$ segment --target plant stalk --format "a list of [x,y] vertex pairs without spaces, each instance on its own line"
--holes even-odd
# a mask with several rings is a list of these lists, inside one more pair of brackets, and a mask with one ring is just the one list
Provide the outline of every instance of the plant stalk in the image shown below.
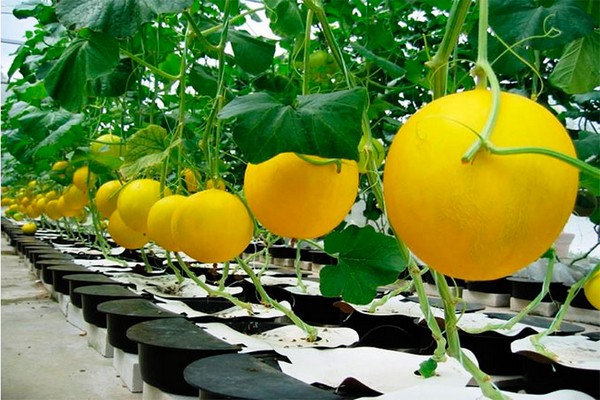
[[491,87],[491,101],[490,110],[484,126],[481,132],[479,140],[475,141],[469,148],[462,158],[462,163],[468,163],[472,162],[475,156],[486,142],[488,142],[494,129],[500,106],[500,99],[501,89],[497,78],[488,60],[488,31],[489,7],[488,0],[479,0],[479,18],[478,35],[479,39],[478,46],[478,56],[473,73],[477,78],[477,85],[479,90],[486,90],[488,79]]
[[189,278],[200,287],[207,292],[210,296],[217,297],[225,298],[237,306],[248,311],[250,313],[252,313],[252,306],[250,303],[244,302],[238,299],[226,291],[213,289],[207,284],[196,276],[193,271],[190,270],[185,262],[177,252],[175,255],[179,265]]
[[431,70],[430,79],[434,99],[444,96],[447,91],[448,67],[448,62],[451,55],[461,33],[469,8],[471,4],[471,0],[455,0],[450,11],[449,18],[447,22],[445,33],[439,48],[435,55],[425,64]]
[[310,342],[315,342],[318,338],[318,333],[316,328],[302,321],[292,310],[285,307],[267,294],[259,279],[250,267],[244,260],[237,258],[237,260],[242,269],[247,273],[258,292],[261,297],[263,304],[270,305],[281,312],[297,326],[307,333],[307,340]]
[[445,327],[446,337],[448,341],[448,355],[459,361],[466,371],[470,373],[478,384],[483,394],[490,399],[499,400],[509,399],[502,394],[495,384],[491,380],[490,376],[485,373],[465,354],[460,345],[457,325],[458,321],[456,314],[456,303],[457,299],[452,295],[449,287],[443,274],[432,270],[433,275],[441,298],[444,304]]

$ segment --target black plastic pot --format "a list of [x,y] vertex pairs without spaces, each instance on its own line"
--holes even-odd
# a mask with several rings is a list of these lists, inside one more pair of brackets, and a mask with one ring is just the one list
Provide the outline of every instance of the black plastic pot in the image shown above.
[[27,258],[34,266],[39,257],[44,255],[47,256],[61,257],[62,253],[51,247],[41,246],[37,246],[29,250],[26,255]]
[[[553,318],[529,315],[522,318],[520,322],[527,325],[546,329],[549,328],[553,321]],[[579,325],[566,322],[562,322],[559,329],[550,336],[568,336],[584,332],[585,328]],[[485,314],[491,317],[499,319],[509,320],[516,314],[512,313],[492,312],[486,312]]]
[[118,284],[116,281],[100,273],[84,273],[80,274],[65,275],[62,279],[68,282],[69,286],[69,293],[71,304],[78,308],[82,308],[82,295],[74,290],[80,287],[107,284]]
[[530,394],[546,394],[555,391],[565,389],[570,389],[580,391],[586,393],[596,399],[600,399],[600,371],[596,370],[589,370],[573,368],[552,362],[548,359],[535,353],[531,353],[527,355],[522,355],[525,380],[525,391]]
[[[466,283],[464,280],[460,279],[454,279],[447,276],[444,276],[447,283],[451,288],[455,286],[455,285],[459,287],[465,287]],[[435,280],[431,271],[426,271],[422,276],[423,281],[430,284],[435,285]]]
[[317,250],[310,250],[309,254],[310,258],[311,266],[311,270],[315,273],[320,273],[320,270],[327,265],[337,265],[337,259],[329,255],[323,251]]
[[138,298],[133,299],[126,299],[106,301],[98,305],[98,311],[106,314],[107,328],[107,335],[108,341],[111,345],[128,353],[137,354],[138,350],[137,343],[130,340],[127,336],[127,330],[134,325],[147,321],[162,318],[173,318],[177,317],[182,318],[180,315],[158,308],[155,303],[148,299]]
[[466,281],[466,288],[471,291],[481,292],[481,293],[504,294],[511,294],[511,282],[504,278],[494,280],[486,281]]
[[201,359],[190,364],[184,371],[185,380],[199,392],[201,398],[222,399],[252,399],[257,400],[290,399],[338,400],[344,398],[329,390],[321,389],[298,380],[283,373],[277,366],[275,357],[263,355],[259,357],[245,354],[224,354]]
[[266,246],[262,243],[258,242],[251,242],[246,248],[243,252],[244,255],[248,255],[256,253],[264,249],[265,247]]
[[18,252],[26,256],[28,249],[39,248],[52,248],[50,245],[36,238],[29,236],[19,236],[16,241],[16,245],[15,246]]
[[198,389],[188,384],[184,379],[184,369],[193,362],[203,358],[226,353],[234,353],[240,350],[239,346],[234,346],[218,339],[202,330],[193,323],[183,318],[164,318],[143,322],[135,325],[128,329],[127,337],[138,344],[138,357],[142,379],[146,383],[168,393],[191,396],[198,395]]
[[101,328],[107,328],[106,314],[97,310],[98,305],[106,301],[122,299],[141,298],[142,296],[137,294],[123,286],[119,285],[93,285],[89,286],[85,286],[75,289],[74,292],[81,295],[82,305],[82,312],[84,320],[89,323],[97,326]]
[[50,238],[50,242],[53,244],[58,245],[69,245],[73,244],[74,245],[78,244],[79,245],[83,245],[82,243],[72,239],[63,237],[59,237],[51,239]]
[[32,252],[37,252],[41,251],[43,252],[56,251],[51,246],[44,244],[38,244],[36,243],[31,245],[25,246],[23,246],[21,253],[24,257],[25,258],[30,261],[32,260]]
[[[523,375],[523,368],[522,357],[512,352],[511,347],[511,343],[516,340],[521,339],[538,332],[532,328],[527,327],[514,336],[508,336],[492,331],[485,332],[477,334],[472,334],[459,330],[459,337],[461,346],[473,352],[477,359],[480,368],[485,372],[491,375]],[[533,316],[526,316],[520,322],[530,326],[546,328],[550,326],[552,319]],[[560,335],[567,335],[582,332],[584,329],[578,325],[563,323],[560,330],[555,334]],[[505,320],[509,320],[515,314],[507,313],[494,313],[490,312],[485,314],[491,317]],[[434,341],[429,332],[429,347],[434,349]],[[428,332],[430,331],[421,320],[420,326]],[[441,319],[437,322],[443,327],[444,323]]]
[[36,254],[35,259],[33,263],[36,269],[41,269],[37,265],[38,262],[46,260],[62,260],[71,261],[75,258],[67,254],[63,253],[56,251],[58,252],[52,252]]
[[91,260],[99,260],[104,258],[103,254],[98,254],[88,253],[81,251],[70,251],[65,253],[69,255],[74,258],[72,259]]
[[359,346],[370,346],[388,349],[418,349],[422,344],[418,336],[423,332],[415,324],[414,317],[403,315],[381,315],[362,313],[341,302],[335,305],[341,310],[343,317],[341,325],[353,329],[359,334]]
[[[570,305],[573,307],[575,307],[590,310],[596,310],[596,309],[587,299],[585,295],[584,290],[579,290],[579,292],[574,296]],[[569,288],[567,285],[566,289],[568,290]]]
[[285,245],[281,246],[276,245],[270,247],[268,251],[271,257],[271,261],[274,265],[290,267],[294,265],[295,260],[296,256],[296,248],[290,247]]
[[320,325],[341,325],[342,316],[340,310],[334,304],[342,299],[338,297],[326,297],[321,295],[301,294],[302,293],[288,292],[291,294],[292,302],[292,309],[296,315],[309,324]]
[[69,295],[70,291],[69,286],[69,281],[64,280],[64,276],[68,275],[77,274],[94,274],[94,272],[89,270],[82,266],[74,264],[66,264],[62,265],[50,266],[47,269],[50,274],[52,274],[52,284],[55,291],[61,293],[65,295]]
[[[469,334],[459,330],[460,346],[473,352],[482,371],[491,375],[521,375],[523,370],[521,357],[511,352],[511,343],[515,340],[523,338],[535,333],[537,331],[527,328],[515,336],[507,336],[494,332],[486,332],[479,334]],[[422,347],[423,351],[422,354],[431,354],[436,346],[429,329],[423,320],[416,324],[423,329],[421,336],[424,340]],[[438,319],[438,324],[443,328],[444,324],[443,320]]]
[[311,250],[310,253],[311,257],[311,261],[313,264],[324,265],[337,265],[337,259],[329,255],[323,251],[317,250]]
[[230,308],[234,306],[230,301],[222,298],[209,297],[199,298],[191,298],[181,298],[177,299],[185,304],[194,310],[210,314]]
[[41,279],[45,284],[49,285],[53,285],[53,278],[52,271],[48,268],[56,266],[76,266],[76,264],[69,260],[59,260],[61,259],[53,260],[44,260],[37,262],[35,267],[40,269],[40,275]]
[[44,243],[42,241],[30,235],[26,235],[21,232],[18,232],[11,236],[9,241],[11,246],[15,248],[19,253],[23,254],[25,247]]
[[[534,300],[541,291],[544,282],[517,277],[508,277],[507,280],[511,282],[511,297],[524,300]],[[542,302],[553,302],[553,301],[561,303],[565,300],[567,293],[567,287],[561,282],[551,282],[549,286],[549,292],[542,300]]]

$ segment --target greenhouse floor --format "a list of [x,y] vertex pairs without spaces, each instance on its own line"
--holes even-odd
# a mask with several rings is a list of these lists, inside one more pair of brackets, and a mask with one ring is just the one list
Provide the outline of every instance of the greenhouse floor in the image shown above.
[[142,399],[142,393],[131,393],[122,382],[112,364],[112,359],[103,357],[95,350],[88,346],[85,333],[67,322],[57,303],[48,297],[48,293],[40,282],[29,272],[12,247],[2,237],[1,248],[1,396],[2,400],[53,400],[84,399],[95,400],[114,399],[119,400]]

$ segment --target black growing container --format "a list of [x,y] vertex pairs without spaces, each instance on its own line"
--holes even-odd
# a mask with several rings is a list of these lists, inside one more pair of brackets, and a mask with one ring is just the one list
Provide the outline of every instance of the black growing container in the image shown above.
[[[458,331],[461,346],[473,352],[477,359],[480,368],[489,375],[523,375],[523,365],[521,356],[512,352],[511,347],[512,342],[529,336],[538,332],[533,327],[548,328],[553,319],[534,316],[526,316],[520,322],[531,327],[526,327],[517,334],[513,336],[508,336],[497,332],[491,331],[475,334],[468,333],[461,330]],[[559,335],[568,335],[581,332],[585,329],[577,325],[567,323],[563,323],[560,330],[554,334]],[[508,320],[515,314],[507,313],[497,313],[489,312],[485,315],[502,320]],[[429,338],[430,348],[434,349],[434,343],[430,333]],[[438,319],[438,323],[443,327],[444,321]],[[421,320],[419,325],[428,330]]]
[[74,292],[81,295],[82,303],[82,312],[84,320],[89,323],[101,328],[107,328],[106,314],[98,310],[98,305],[104,302],[112,300],[135,298],[141,298],[142,296],[137,294],[121,285],[93,285],[76,288]]
[[522,355],[525,380],[525,391],[530,394],[546,394],[554,391],[566,389],[576,390],[586,393],[596,399],[600,399],[600,371],[572,368],[553,362],[545,357],[535,354]]
[[49,260],[44,260],[36,262],[36,268],[40,268],[40,275],[42,282],[48,285],[53,285],[53,278],[52,271],[48,268],[58,266],[78,266],[70,260],[55,259],[57,260],[47,259]]
[[67,254],[59,252],[47,252],[49,253],[45,253],[37,254],[35,257],[35,261],[33,262],[34,266],[37,269],[41,269],[37,265],[39,262],[47,260],[56,260],[71,261],[75,258]]
[[147,321],[162,318],[173,318],[177,317],[182,318],[180,315],[161,309],[151,300],[142,298],[133,298],[107,301],[98,305],[98,311],[106,314],[107,328],[107,335],[108,341],[111,345],[128,353],[135,354],[139,353],[137,343],[130,340],[127,336],[127,330],[134,325]]
[[55,291],[65,295],[69,295],[69,282],[62,278],[67,275],[78,273],[78,274],[93,273],[95,272],[89,270],[82,266],[74,264],[66,264],[62,265],[49,266],[47,269],[52,276],[52,284]]
[[234,353],[240,350],[239,346],[235,346],[218,339],[201,329],[192,322],[182,318],[164,318],[143,322],[135,325],[128,329],[127,337],[138,344],[138,358],[142,380],[146,383],[168,393],[189,396],[198,395],[198,389],[188,384],[184,378],[184,369],[193,362],[203,358],[226,353]]
[[[575,307],[588,310],[596,310],[596,308],[588,301],[586,296],[585,295],[584,290],[579,290],[579,291],[573,298],[570,305],[573,307]],[[567,290],[571,287],[567,286],[566,288]]]
[[419,349],[422,343],[418,336],[423,332],[415,324],[414,317],[399,314],[395,315],[381,315],[364,313],[357,311],[341,302],[336,305],[340,308],[343,318],[340,326],[351,328],[359,334],[359,346],[370,346],[388,349],[402,349],[414,352],[408,349]]
[[49,244],[39,239],[29,236],[18,236],[15,246],[18,252],[26,256],[28,249],[39,248],[53,248]]
[[296,315],[309,324],[322,325],[340,325],[342,317],[340,310],[334,304],[342,299],[338,297],[327,297],[320,295],[306,294],[288,291],[291,295],[292,309]]
[[[511,297],[524,300],[534,300],[541,291],[544,282],[518,277],[509,277],[507,278],[511,283]],[[568,289],[562,282],[551,282],[549,286],[549,292],[542,300],[542,302],[554,302],[563,303],[566,297]]]
[[38,252],[55,252],[56,250],[49,246],[42,244],[31,244],[33,245],[26,246],[21,253],[23,255],[24,259],[26,259],[32,263],[33,253]]
[[119,283],[107,276],[100,273],[84,273],[82,274],[78,274],[66,275],[62,278],[69,283],[69,293],[71,304],[78,308],[82,308],[82,295],[74,290],[80,287],[107,284],[119,284]]
[[36,262],[41,256],[56,257],[54,258],[63,257],[62,253],[55,249],[50,247],[42,246],[36,246],[35,248],[29,249],[27,255],[26,254],[27,259],[31,262],[34,266]]
[[466,281],[466,288],[471,291],[486,293],[501,294],[511,294],[511,283],[508,279],[504,278],[494,280],[486,281]]
[[271,262],[275,265],[283,266],[288,267],[292,267],[295,261],[297,249],[295,248],[283,245],[283,246],[276,245],[270,247],[268,251],[271,257],[272,257]]
[[278,368],[274,356],[255,356],[244,354],[224,354],[200,359],[190,364],[184,371],[185,380],[199,392],[201,398],[222,399],[252,399],[257,400],[290,399],[341,400],[342,396],[337,395],[331,390],[322,389],[303,382],[285,374]]

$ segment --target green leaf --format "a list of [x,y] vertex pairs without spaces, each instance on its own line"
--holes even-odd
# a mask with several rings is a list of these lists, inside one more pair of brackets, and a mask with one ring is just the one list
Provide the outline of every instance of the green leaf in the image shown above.
[[44,4],[39,1],[27,1],[20,4],[13,9],[13,15],[18,19],[25,19],[31,17],[36,18],[43,25],[53,22],[57,21],[54,7]]
[[368,61],[374,64],[379,67],[387,73],[390,77],[394,78],[398,78],[404,76],[406,72],[403,68],[391,62],[384,58],[378,56],[365,47],[362,46],[356,43],[352,43],[352,47],[362,56]]
[[43,111],[31,111],[21,116],[18,120],[22,130],[33,136],[38,135],[45,136],[47,132],[55,129],[69,122],[73,118],[73,114],[67,111],[58,109],[60,110],[52,111],[47,110]]
[[255,75],[264,72],[272,63],[275,52],[275,44],[266,42],[242,32],[231,30],[228,35],[233,49],[235,63],[245,71]]
[[43,83],[39,81],[34,84],[26,83],[14,89],[14,92],[17,93],[17,98],[22,101],[30,103],[38,102],[48,97],[48,94]]
[[18,129],[11,129],[9,130],[3,130],[1,138],[2,140],[2,153],[4,153],[4,148],[9,153],[16,159],[20,161],[29,160],[27,149],[34,145],[35,141],[29,136],[20,132]]
[[125,155],[125,162],[120,170],[126,177],[132,177],[138,174],[145,169],[153,167],[162,164],[169,155],[170,151],[178,145],[180,140],[171,142],[166,130],[160,126],[156,125],[150,125],[145,128],[141,129],[128,139]]
[[130,59],[122,59],[116,67],[111,73],[102,76],[90,82],[89,86],[91,94],[96,96],[111,97],[116,97],[120,96],[126,92],[130,86],[134,83],[134,79],[132,79],[133,69]]
[[338,258],[338,264],[325,266],[320,273],[320,290],[323,295],[333,297],[341,296],[345,301],[356,304],[368,304],[376,295],[376,289],[380,286],[393,283],[407,266],[408,261],[403,257],[396,239],[375,231],[373,227],[367,226],[360,228],[354,225],[350,225],[341,232],[333,232],[324,238],[324,249],[329,255]]
[[100,174],[108,174],[119,169],[123,165],[124,161],[117,157],[100,153],[101,154],[93,154],[89,153],[88,156],[88,160],[90,168],[93,172]]
[[[29,112],[22,114],[18,119],[19,129],[11,133],[7,139],[6,143],[10,145],[9,151],[19,160],[30,160],[33,158],[41,159],[46,158],[54,158],[66,148],[73,146],[82,137],[81,132],[81,126],[85,117],[81,114],[73,114],[62,109],[56,110],[47,110],[41,111],[34,108],[29,108]],[[15,143],[16,139],[23,143]]]
[[395,47],[394,37],[392,33],[392,30],[389,25],[388,21],[382,20],[384,21],[377,21],[374,23],[367,25],[368,38],[367,47],[370,49],[387,50],[391,49]]
[[[600,134],[593,133],[589,132],[581,131],[579,139],[573,141],[577,152],[578,158],[584,161],[591,162],[595,167],[600,167]],[[580,186],[586,188],[596,196],[600,196],[600,178],[599,178],[590,174],[582,173],[580,175]]]
[[85,104],[86,96],[86,86],[88,81],[110,73],[115,67],[119,61],[119,44],[113,37],[100,33],[93,33],[87,38],[79,38],[71,43],[51,69],[45,79],[46,88],[51,97],[66,109],[72,111],[77,111]]
[[265,161],[282,152],[293,152],[330,158],[338,158],[358,160],[358,144],[362,134],[361,125],[362,117],[366,104],[366,92],[363,87],[330,93],[299,96],[294,105],[284,104],[267,93],[256,93],[235,98],[221,110],[219,117],[223,119],[237,118],[232,136],[250,163],[259,163]]
[[65,148],[73,145],[81,135],[81,125],[84,120],[83,114],[71,114],[70,118],[65,123],[50,131],[50,133],[41,141],[34,146],[32,150],[32,155],[37,158],[56,158],[61,152]]
[[304,32],[304,22],[296,1],[294,0],[264,0],[264,3],[267,10],[266,14],[270,20],[270,29],[276,34],[283,37],[294,37],[300,35]]
[[579,159],[586,161],[593,158],[596,162],[600,162],[600,134],[589,132],[583,131],[579,131],[579,138],[573,141]]
[[[25,60],[29,54],[29,49],[24,46],[20,46],[7,73],[7,75],[10,79],[24,64]],[[21,75],[27,75],[26,73]]]
[[159,64],[159,69],[172,75],[177,76],[179,73],[181,61],[181,57],[173,53],[167,55],[165,60]]
[[563,54],[550,76],[550,81],[554,86],[559,88],[569,94],[582,94],[591,91],[596,87],[600,85],[600,69],[597,64],[600,59],[600,32],[594,32],[593,34],[576,40],[567,45]]
[[527,40],[533,37],[543,36],[547,33],[552,34],[548,37],[529,40],[529,44],[533,47],[540,50],[560,47],[578,38],[591,34],[594,28],[594,21],[592,17],[583,11],[576,0],[558,0],[541,2],[533,0],[490,0],[489,14],[490,18],[490,25],[496,33],[507,43],[512,44],[523,39]]
[[217,78],[210,73],[210,68],[200,65],[196,65],[190,72],[188,77],[190,85],[199,93],[197,94],[213,97],[216,95],[217,89]]
[[158,14],[171,13],[178,13],[191,6],[194,0],[171,0],[167,1],[161,0],[61,0],[56,7],[56,11],[59,21],[70,29],[78,29],[87,28],[106,33],[118,38],[130,37],[135,34],[141,24],[150,21]]
[[590,92],[581,94],[573,96],[573,100],[578,103],[582,104],[589,101],[600,101],[600,91],[592,91]]

